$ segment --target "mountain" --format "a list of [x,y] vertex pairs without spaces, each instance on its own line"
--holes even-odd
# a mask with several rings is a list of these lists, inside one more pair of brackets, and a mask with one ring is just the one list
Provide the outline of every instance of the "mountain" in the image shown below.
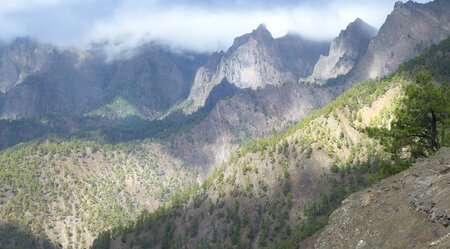
[[[107,245],[111,248],[130,248],[137,245],[143,248],[195,248],[204,246],[217,247],[258,248],[273,246],[294,234],[295,228],[306,222],[305,212],[318,200],[330,197],[330,207],[334,206],[353,189],[357,189],[368,184],[367,174],[377,172],[385,156],[375,142],[359,130],[372,120],[378,120],[381,124],[387,121],[384,110],[390,110],[401,91],[400,82],[397,78],[383,83],[370,82],[356,86],[320,111],[305,119],[287,132],[273,137],[249,143],[230,156],[229,160],[216,170],[200,185],[174,200],[172,204],[151,215],[142,217],[135,222],[141,226],[127,226],[123,233],[113,230],[113,234],[121,234],[109,243],[104,241],[110,234],[103,235],[93,244],[102,248]],[[348,181],[359,179],[347,185]],[[361,116],[361,122],[355,117]],[[338,171],[331,171],[335,166]]]
[[185,160],[191,164],[200,166],[206,174],[218,166],[229,157],[233,150],[237,149],[250,139],[262,138],[287,129],[315,110],[322,107],[344,91],[343,87],[327,88],[322,88],[294,83],[287,83],[281,86],[270,85],[254,90],[248,89],[239,91],[233,96],[217,102],[209,112],[186,132],[172,138],[169,144],[173,154]]
[[405,3],[397,2],[393,10],[379,30],[377,35],[371,40],[364,56],[358,61],[350,75],[348,81],[353,82],[385,76],[394,70],[403,62],[414,57],[424,51],[424,49],[447,38],[450,33],[450,2],[445,0],[437,0],[423,4],[410,1]]
[[[449,78],[449,39],[428,49],[420,56],[400,66],[395,75],[357,84],[344,93],[352,84],[299,84],[297,80],[313,73],[313,66],[328,50],[330,44],[311,42],[294,35],[274,39],[263,25],[251,33],[237,38],[230,50],[209,55],[175,51],[157,43],[150,43],[138,48],[131,54],[109,60],[101,47],[87,50],[65,49],[36,43],[20,55],[39,58],[38,47],[50,47],[44,64],[19,66],[18,62],[6,64],[26,76],[22,82],[16,74],[0,94],[0,108],[6,117],[17,118],[0,120],[0,146],[7,147],[24,141],[35,140],[0,151],[0,247],[69,248],[104,247],[119,248],[206,248],[210,247],[253,248],[295,248],[307,242],[315,243],[330,214],[351,194],[404,169],[407,164],[395,164],[382,142],[367,135],[364,128],[387,127],[396,116],[395,108],[402,104],[405,87],[417,72],[427,68],[439,82]],[[352,69],[341,78],[352,79],[363,56],[360,49],[348,49],[359,53]],[[197,87],[196,80],[202,70],[218,79]],[[196,107],[195,89],[206,89]],[[358,20],[346,30],[358,29]],[[14,45],[1,45],[2,53]],[[410,25],[420,25],[421,18]],[[380,37],[380,32],[367,47]]]
[[358,18],[353,22],[348,25],[346,29],[341,31],[338,37],[333,40],[330,47],[329,54],[325,56],[321,55],[317,63],[316,63],[312,74],[306,78],[299,80],[302,82],[318,84],[324,84],[329,80],[335,79],[340,76],[346,75],[354,66],[361,56],[365,54],[370,41],[376,34],[378,30],[367,24],[362,20]]
[[46,44],[41,44],[28,38],[18,38],[5,48],[0,57],[0,73],[2,80],[2,104],[0,108],[1,118],[13,118],[19,115],[50,112],[61,113],[81,114],[85,110],[89,109],[94,103],[100,99],[102,86],[105,79],[97,76],[91,72],[102,72],[103,68],[96,66],[99,62],[87,54],[76,50],[62,49]]
[[178,52],[164,46],[150,43],[139,48],[130,59],[121,59],[112,63],[114,72],[108,84],[104,89],[106,93],[104,98],[111,104],[116,98],[121,97],[129,101],[134,104],[141,116],[146,117],[154,118],[175,105],[187,98],[197,69],[210,56],[188,52]]
[[[94,243],[94,248],[178,248],[182,247],[193,248],[223,247],[250,248],[297,248],[301,245],[313,244],[318,236],[308,238],[327,224],[329,216],[348,195],[407,168],[408,164],[391,160],[392,155],[379,140],[370,137],[365,133],[366,127],[388,127],[396,117],[396,108],[403,105],[405,86],[411,84],[409,74],[417,68],[438,68],[442,61],[428,61],[424,65],[420,59],[407,63],[407,72],[403,66],[394,74],[379,81],[368,81],[357,84],[322,109],[315,112],[287,131],[268,138],[249,142],[231,155],[228,160],[217,169],[202,183],[177,196],[169,204],[152,214],[144,214],[132,224],[116,228],[102,234]],[[436,47],[429,49],[426,54],[436,58],[433,54],[447,54],[449,38]],[[444,71],[442,76],[448,75],[448,71]],[[336,220],[337,226],[344,226]],[[349,231],[354,232],[356,228],[352,227]],[[334,232],[339,235],[338,229]]]
[[449,204],[450,194],[449,190],[450,172],[450,148],[445,148],[432,157],[417,163],[409,169],[395,176],[389,178],[369,188],[356,193],[342,202],[342,206],[330,215],[330,222],[319,235],[315,244],[314,248],[318,249],[327,248],[434,248],[450,248],[450,238],[448,234],[448,228],[450,221],[450,208]]
[[132,107],[137,108],[137,112],[141,117],[153,118],[187,97],[197,67],[202,64],[207,56],[188,52],[182,53],[172,51],[164,46],[153,43],[147,44],[137,48],[131,56],[108,61],[107,55],[98,46],[89,50],[57,48],[51,45],[42,44],[27,38],[19,38],[0,50],[0,76],[2,80],[0,84],[2,94],[0,94],[0,117],[7,118],[13,118],[30,114],[53,113],[68,115],[82,115],[106,105],[111,105],[119,98],[126,100]]
[[351,85],[356,82],[382,77],[392,72],[402,63],[418,55],[426,48],[445,39],[450,33],[450,6],[447,0],[437,0],[423,4],[410,1],[404,3],[398,1],[392,11],[376,34],[373,28],[358,19],[353,22],[334,39],[331,45],[329,54],[321,57],[315,65],[312,74],[302,78],[299,82],[322,85],[326,83],[331,85],[342,84]]
[[45,70],[48,68],[51,57],[57,52],[51,45],[39,45],[38,43],[27,38],[16,38],[9,47],[2,44],[0,47],[0,80],[0,91],[5,92],[9,88],[20,83],[29,75],[41,70]]
[[212,89],[224,79],[239,88],[249,88],[254,90],[267,85],[274,85],[278,86],[287,83],[296,82],[299,77],[307,75],[312,71],[312,67],[317,61],[319,56],[327,51],[328,43],[309,41],[298,36],[292,35],[274,39],[263,23],[255,30],[242,36],[235,38],[233,45],[228,49],[226,53],[216,53],[208,63],[198,69],[188,99],[192,102],[190,108],[186,109],[187,113],[191,113],[204,105]]

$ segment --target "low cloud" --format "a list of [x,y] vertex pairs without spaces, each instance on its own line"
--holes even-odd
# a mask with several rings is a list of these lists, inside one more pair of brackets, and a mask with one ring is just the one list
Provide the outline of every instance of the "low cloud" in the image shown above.
[[17,35],[29,35],[43,41],[61,44],[84,45],[94,41],[108,41],[111,50],[125,50],[151,40],[157,40],[178,48],[189,49],[197,51],[210,51],[223,50],[230,46],[235,37],[251,31],[261,23],[265,24],[274,37],[279,37],[289,33],[296,33],[308,38],[320,40],[329,40],[336,36],[350,22],[359,17],[368,23],[379,28],[392,9],[395,1],[387,0],[376,1],[358,0],[302,1],[283,0],[274,5],[272,1],[261,0],[257,1],[242,0],[229,2],[224,8],[224,1],[209,1],[198,0],[194,1],[178,0],[169,4],[159,0],[127,0],[123,1],[113,0],[104,1],[96,0],[36,0],[30,1],[20,0],[11,5],[0,7],[0,38],[8,38]]

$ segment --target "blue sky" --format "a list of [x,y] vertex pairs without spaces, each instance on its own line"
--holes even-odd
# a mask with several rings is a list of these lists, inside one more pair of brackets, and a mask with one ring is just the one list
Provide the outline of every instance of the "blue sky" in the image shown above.
[[[93,41],[111,41],[112,49],[126,49],[150,40],[160,40],[176,47],[204,51],[213,51],[227,48],[235,37],[248,32],[263,22],[276,38],[290,32],[300,34],[308,38],[322,40],[332,39],[350,22],[359,17],[375,27],[379,28],[393,8],[395,0],[237,0],[44,0],[3,0],[0,6],[0,40],[7,41],[17,36],[30,36],[40,41],[55,43],[61,45],[86,45]],[[420,0],[416,2],[427,2],[427,0]]]

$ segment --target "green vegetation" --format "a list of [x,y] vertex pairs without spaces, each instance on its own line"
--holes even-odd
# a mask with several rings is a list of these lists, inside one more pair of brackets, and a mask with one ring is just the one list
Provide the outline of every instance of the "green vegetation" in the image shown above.
[[[358,83],[338,97],[338,98],[325,106],[324,108],[317,110],[285,132],[271,137],[247,142],[238,152],[240,154],[244,154],[250,152],[257,152],[266,149],[275,145],[280,141],[292,135],[298,131],[310,125],[312,121],[322,117],[330,115],[331,113],[335,114],[337,109],[348,113],[351,121],[355,121],[357,111],[363,107],[371,103],[383,94],[394,84],[403,84],[405,81],[403,77],[399,75],[395,75],[377,82],[372,80]],[[313,141],[305,137],[301,144],[305,147],[305,144],[309,144]]]
[[86,129],[67,136],[67,138],[91,140],[101,143],[105,143],[114,144],[118,143],[144,139],[151,139],[166,140],[175,135],[186,131],[206,117],[208,113],[207,111],[200,111],[186,117],[185,115],[179,116],[170,116],[162,120],[144,120],[140,118],[131,118],[120,121],[120,124],[112,126],[105,126],[97,128]]
[[[180,161],[171,160],[162,149],[161,145],[147,140],[135,143],[122,143],[112,146],[77,140],[62,140],[54,138],[39,143],[34,142],[17,146],[0,152],[0,217],[7,220],[22,231],[28,231],[49,238],[52,242],[69,247],[86,247],[90,245],[90,239],[106,229],[124,224],[136,218],[142,210],[153,209],[168,201],[174,193],[191,185],[196,176],[195,170],[187,167]],[[10,236],[21,239],[20,232]],[[0,233],[4,232],[1,226]]]
[[39,237],[35,235],[32,231],[26,230],[22,230],[15,226],[9,223],[1,224],[0,235],[0,249],[7,249],[11,248],[20,249],[35,248],[39,248],[50,249],[57,248],[57,246],[51,242],[46,236]]
[[415,75],[424,70],[429,71],[436,81],[443,82],[450,82],[450,59],[449,55],[450,49],[450,37],[449,37],[438,44],[433,45],[427,49],[420,55],[399,66],[397,71],[400,72],[405,73],[411,78]]
[[0,120],[0,150],[10,147],[22,142],[26,142],[35,139],[45,140],[48,137],[52,137],[56,135],[62,139],[71,140],[78,139],[92,141],[103,144],[115,144],[134,140],[149,139],[153,139],[166,140],[175,135],[186,131],[199,122],[209,113],[205,109],[190,115],[170,115],[162,120],[144,120],[136,116],[126,117],[128,118],[113,121],[97,117],[71,117],[48,113],[37,116],[26,116],[11,120]]
[[164,119],[174,114],[179,111],[183,111],[182,110],[187,108],[191,106],[193,102],[192,100],[186,100],[173,106],[167,111],[161,115],[158,119]]
[[45,114],[34,116],[25,116],[10,120],[0,119],[0,150],[10,147],[22,142],[26,142],[49,134],[55,134],[64,135],[71,132],[92,127],[104,125],[105,121],[97,118],[81,117],[71,117],[48,113],[49,114]]
[[450,127],[450,90],[447,84],[436,86],[431,82],[432,76],[428,71],[422,71],[415,76],[414,80],[414,84],[409,84],[404,87],[405,96],[402,100],[402,103],[396,108],[395,113],[396,119],[392,121],[390,129],[384,128],[369,128],[368,130],[371,135],[381,137],[384,143],[390,149],[392,154],[400,156],[404,153],[404,148],[407,148],[414,158],[430,155],[438,150],[443,146],[448,146],[450,143],[450,137],[446,134]]
[[[359,83],[322,109],[317,111],[284,133],[264,139],[249,142],[236,152],[201,185],[195,186],[179,195],[170,203],[154,213],[141,216],[133,224],[116,228],[102,234],[95,244],[100,248],[108,247],[111,240],[120,241],[126,246],[135,245],[147,248],[181,248],[185,246],[200,248],[297,248],[301,241],[321,229],[327,224],[329,216],[348,195],[409,167],[411,161],[409,157],[395,157],[382,141],[369,137],[365,132],[367,127],[374,125],[380,128],[402,119],[400,110],[404,110],[409,92],[421,92],[414,90],[407,90],[417,86],[409,84],[411,75],[402,66],[400,71],[380,80]],[[426,108],[420,101],[428,103],[422,94],[416,94],[416,104]],[[448,120],[448,109],[444,104],[442,111],[444,116],[441,120]],[[396,96],[392,98],[383,99],[388,91]],[[324,166],[329,166],[329,171],[315,171]],[[439,75],[434,78],[448,77],[449,71],[444,71],[446,75]],[[308,188],[320,184],[320,191]],[[432,95],[437,104],[444,100]],[[437,121],[436,126],[440,130],[445,122],[440,125]],[[373,106],[376,101],[382,99],[381,103]],[[402,143],[403,149],[411,144]],[[394,130],[404,128],[393,125]],[[441,142],[447,137],[441,135]],[[304,179],[316,182],[312,184]],[[417,144],[423,148],[425,144]]]
[[122,97],[117,97],[112,103],[108,104],[86,114],[88,116],[94,117],[98,117],[115,120],[116,119],[122,119],[134,116],[140,116],[139,110],[138,109],[135,104],[133,104]]
[[[448,146],[449,104],[449,86],[434,86],[428,73],[417,75],[415,84],[410,84],[409,79],[417,69],[429,69],[435,79],[448,79],[449,73],[447,56],[450,51],[449,39],[431,48],[425,54],[403,65],[395,74],[380,80],[359,83],[322,109],[317,111],[287,131],[269,138],[248,142],[201,184],[195,184],[197,172],[167,154],[160,144],[150,140],[138,141],[144,138],[166,139],[173,135],[187,130],[206,116],[207,111],[202,111],[190,116],[174,115],[187,101],[169,110],[164,120],[145,120],[139,117],[139,111],[133,104],[121,98],[89,114],[115,120],[114,126],[88,129],[59,138],[50,135],[37,141],[17,146],[0,152],[0,218],[10,223],[0,228],[0,246],[12,247],[16,245],[12,238],[22,241],[19,247],[35,247],[38,243],[50,248],[56,243],[64,247],[88,247],[94,237],[93,248],[109,248],[112,239],[129,247],[154,248],[182,248],[186,246],[201,248],[296,248],[301,241],[324,227],[330,215],[348,195],[409,167],[409,154],[398,156],[400,151],[408,150],[413,157],[431,154],[441,146]],[[48,125],[50,121],[42,120],[1,121],[0,125],[11,128],[5,136],[14,143],[50,132],[60,132],[53,124]],[[366,113],[376,110],[371,105],[393,89],[400,89],[397,98],[389,101],[371,117]],[[36,127],[36,132],[15,139],[14,135],[39,123],[46,125]],[[381,131],[381,136],[368,137],[366,133]],[[384,129],[390,123],[391,130]],[[63,125],[62,132],[69,128]]]
[[[142,245],[162,246],[166,248],[178,248],[193,240],[200,249],[217,246],[246,248],[255,243],[260,247],[270,247],[281,243],[280,248],[305,238],[324,226],[330,213],[351,193],[394,172],[392,164],[378,159],[385,155],[377,148],[377,144],[362,134],[359,142],[352,141],[344,127],[340,124],[340,130],[334,130],[329,127],[340,116],[352,123],[357,123],[356,117],[359,110],[369,105],[394,86],[404,82],[400,75],[378,82],[371,81],[359,84],[323,109],[315,113],[285,133],[266,139],[250,142],[232,155],[228,162],[214,172],[203,184],[183,193],[166,206],[155,213],[138,219],[141,226],[129,225],[103,233],[95,244],[99,248],[106,248],[110,239],[133,234]],[[334,161],[330,166],[334,165],[335,171],[324,183],[324,193],[317,202],[312,202],[306,206],[294,206],[294,196],[299,195],[300,186],[293,185],[292,181],[301,177],[304,160],[314,160],[312,155],[324,150]],[[220,225],[206,234],[200,233],[202,227],[216,226]],[[302,210],[303,215],[299,216],[293,228],[290,221]],[[277,188],[269,182],[276,178]],[[350,151],[349,156],[343,156],[343,151]],[[256,210],[254,214],[249,214],[246,210]],[[364,159],[367,154],[371,160]]]

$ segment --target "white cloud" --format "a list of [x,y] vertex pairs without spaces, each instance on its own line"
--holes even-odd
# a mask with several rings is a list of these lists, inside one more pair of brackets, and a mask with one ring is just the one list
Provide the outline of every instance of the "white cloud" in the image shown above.
[[228,48],[235,37],[249,32],[261,23],[265,23],[275,38],[290,32],[298,33],[310,39],[328,40],[334,37],[352,21],[358,17],[378,28],[384,21],[387,15],[392,10],[395,0],[382,0],[378,1],[364,0],[329,0],[300,2],[287,0],[290,4],[277,7],[256,8],[250,9],[222,8],[200,4],[198,0],[192,0],[198,4],[189,5],[189,0],[181,4],[170,4],[161,0],[40,0],[15,0],[0,4],[0,37],[29,34],[42,41],[75,44],[86,44],[92,41],[110,41],[111,49],[121,50],[134,47],[146,41],[157,40],[166,42],[176,47],[191,49],[199,51],[213,51]]
[[351,6],[339,5],[336,1],[324,6],[301,6],[290,8],[278,8],[270,10],[219,10],[215,11],[203,8],[181,8],[159,9],[152,6],[135,11],[136,9],[129,10],[125,7],[121,8],[114,16],[95,22],[87,36],[87,40],[110,40],[120,36],[120,46],[133,46],[144,40],[162,40],[174,45],[201,51],[212,51],[220,49],[226,49],[232,42],[233,38],[248,32],[255,28],[261,23],[265,23],[275,37],[283,36],[288,32],[298,33],[308,38],[323,40],[331,39],[337,35],[341,29],[345,28],[347,24],[358,17],[375,26],[379,27],[392,7],[388,9],[384,6],[380,6],[376,4],[357,4]]
[[28,9],[37,7],[41,7],[55,5],[62,4],[60,3],[69,2],[73,0],[65,0],[67,1],[61,0],[3,0],[0,6],[0,13],[7,13],[15,11],[19,11],[24,9]]

